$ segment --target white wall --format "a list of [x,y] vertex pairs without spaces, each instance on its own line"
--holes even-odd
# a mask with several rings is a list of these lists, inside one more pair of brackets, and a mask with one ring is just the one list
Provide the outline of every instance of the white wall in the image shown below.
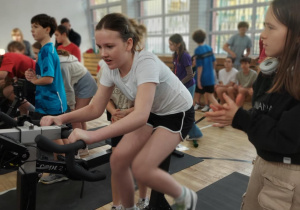
[[[87,5],[86,0],[2,0],[0,8],[0,49],[6,49],[7,45],[11,40],[11,30],[16,27],[20,28],[22,30],[25,40],[28,40],[32,45],[34,41],[31,34],[31,24],[30,22],[32,17],[38,14],[44,13],[50,16],[55,17],[59,26],[61,18],[67,17],[70,21],[72,29],[79,33],[82,37],[80,48],[82,53],[88,49],[92,47],[91,40],[88,29],[87,12]],[[55,39],[53,34],[52,39],[53,43]]]

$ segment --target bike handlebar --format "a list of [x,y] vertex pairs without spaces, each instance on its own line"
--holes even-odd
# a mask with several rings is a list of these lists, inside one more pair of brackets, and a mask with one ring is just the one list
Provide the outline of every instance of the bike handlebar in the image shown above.
[[94,172],[91,172],[87,170],[80,165],[75,162],[75,153],[78,149],[82,149],[86,147],[86,143],[84,141],[80,140],[70,144],[63,145],[59,145],[55,143],[47,138],[41,135],[39,135],[35,138],[35,142],[36,142],[38,147],[42,149],[50,152],[61,153],[65,153],[66,155],[66,163],[67,169],[71,176],[77,179],[80,179],[93,182],[94,181],[98,181],[102,180],[106,178],[106,175],[103,173],[98,171]]
[[1,120],[7,124],[13,127],[16,127],[18,125],[16,120],[12,118],[8,115],[2,112],[0,112],[0,120]]

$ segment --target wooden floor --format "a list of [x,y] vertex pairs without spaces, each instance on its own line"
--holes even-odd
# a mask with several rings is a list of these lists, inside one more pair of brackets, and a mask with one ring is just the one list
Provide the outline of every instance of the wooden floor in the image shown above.
[[[196,125],[202,130],[203,136],[199,141],[199,147],[194,149],[192,142],[186,141],[180,144],[189,148],[190,149],[184,152],[193,156],[198,157],[228,158],[246,160],[251,161],[255,158],[256,154],[255,150],[251,143],[248,141],[247,137],[243,132],[236,130],[231,127],[220,128],[214,127],[205,127],[212,124],[205,119]],[[210,159],[211,160],[205,160],[191,167],[172,175],[176,180],[182,184],[196,191],[200,190],[209,185],[234,172],[238,172],[249,176],[252,169],[252,163],[234,161]],[[16,187],[16,172],[11,173],[0,176],[0,194],[2,192]],[[106,125],[110,124],[106,120],[106,116],[104,115],[98,119],[90,122],[88,122],[88,128],[98,127],[102,125]],[[97,209],[101,210],[110,210],[112,204],[108,204]],[[196,120],[201,118],[204,114],[200,111],[196,111]],[[94,153],[103,150],[103,148],[97,148],[89,152]],[[172,204],[173,200],[167,196],[167,200]],[[136,199],[138,199],[138,192],[136,192]],[[249,104],[246,104],[246,108],[249,108]]]

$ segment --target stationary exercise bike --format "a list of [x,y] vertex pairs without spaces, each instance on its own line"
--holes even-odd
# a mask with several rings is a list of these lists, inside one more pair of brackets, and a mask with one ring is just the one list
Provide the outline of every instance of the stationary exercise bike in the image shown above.
[[[107,150],[99,153],[90,158],[89,157],[84,160],[75,160],[74,158],[76,151],[86,147],[85,143],[81,141],[66,145],[57,145],[52,140],[62,138],[66,138],[70,132],[69,128],[65,126],[49,126],[39,127],[27,121],[22,124],[4,113],[0,112],[0,120],[5,121],[6,125],[14,128],[8,129],[0,129],[0,168],[5,169],[18,168],[17,179],[17,193],[18,209],[22,210],[35,209],[36,199],[36,193],[37,183],[42,173],[50,173],[63,174],[73,180],[98,181],[107,178],[102,172],[96,171],[91,172],[90,169],[108,162],[111,154],[111,150]],[[163,194],[156,191],[152,190],[149,205],[146,209],[151,210],[167,210],[172,209],[166,200]],[[65,161],[53,161],[39,158],[36,152],[28,149],[31,146],[36,146],[45,151],[59,153],[66,153]],[[159,166],[168,172],[171,157],[171,155]],[[175,150],[172,154],[182,157],[184,154]],[[82,195],[83,186],[82,184],[81,197]],[[30,158],[35,160],[27,161]]]
[[[35,91],[35,85],[29,82],[24,79],[19,79],[13,83],[13,90],[15,97],[14,101],[13,102],[9,102],[9,100],[4,97],[5,96],[1,97],[0,106],[0,111],[5,113],[9,116],[13,118],[17,117],[19,116],[18,111],[18,107],[27,100],[29,102],[33,105],[35,104],[35,97],[34,99]],[[7,126],[0,118],[0,129],[7,128],[9,128],[8,124]]]

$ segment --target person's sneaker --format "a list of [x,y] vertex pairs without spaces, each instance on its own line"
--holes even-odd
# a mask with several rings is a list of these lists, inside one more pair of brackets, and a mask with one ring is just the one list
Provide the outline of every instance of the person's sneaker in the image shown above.
[[195,104],[194,109],[195,111],[199,109],[200,107],[200,105],[199,104]]
[[68,179],[65,175],[59,174],[48,174],[50,175],[41,178],[40,181],[41,183],[46,184],[52,184],[54,183],[68,180]]
[[204,108],[201,109],[202,112],[208,112],[210,109],[211,108],[207,105],[205,105]]
[[185,187],[183,188],[185,191],[185,196],[183,201],[179,202],[175,202],[175,204],[176,210],[196,210],[197,198],[197,194],[193,191]]
[[144,199],[140,198],[137,203],[136,206],[137,207],[141,210],[145,208],[149,205],[149,199],[147,198]]
[[80,156],[90,155],[89,154],[88,146],[87,145],[85,149],[79,149],[78,153],[79,153]]

